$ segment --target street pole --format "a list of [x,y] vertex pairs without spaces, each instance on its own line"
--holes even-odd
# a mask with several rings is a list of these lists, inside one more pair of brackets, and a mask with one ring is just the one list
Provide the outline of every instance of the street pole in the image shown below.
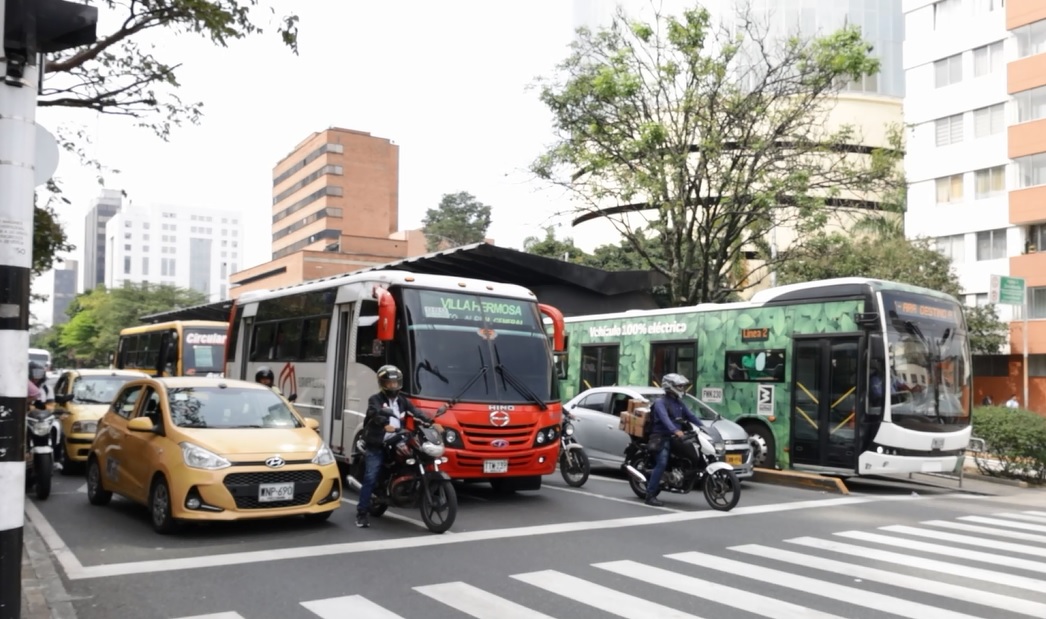
[[1029,307],[1027,286],[1025,284],[1024,296],[1022,310],[1022,335],[1023,343],[1022,347],[1023,355],[1023,360],[1022,364],[1023,372],[1023,394],[1022,407],[1026,409],[1030,408],[1029,395],[1029,366],[1028,319]]
[[[36,128],[35,117],[38,76],[35,53],[19,57],[9,51],[0,49],[3,53],[0,69],[0,212],[0,358],[0,504],[0,619],[18,619],[21,612],[21,561],[22,557],[25,491],[25,431],[28,390],[29,305],[32,252],[35,145]],[[0,11],[0,33],[4,31],[8,11]]]

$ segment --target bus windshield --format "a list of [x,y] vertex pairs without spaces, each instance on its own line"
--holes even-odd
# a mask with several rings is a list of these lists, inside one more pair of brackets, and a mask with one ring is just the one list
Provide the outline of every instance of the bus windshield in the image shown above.
[[[886,310],[891,418],[894,423],[912,430],[946,432],[961,430],[970,424],[971,395],[971,375],[969,346],[961,309],[957,303],[896,292],[884,292],[883,297]],[[873,367],[871,373],[873,391],[881,369]]]
[[220,328],[185,328],[182,352],[182,374],[187,375],[203,375],[224,372],[224,365],[225,343],[227,335],[227,330]]
[[405,386],[413,396],[442,400],[495,403],[533,403],[543,407],[556,398],[551,350],[535,301],[453,292],[419,289],[404,289],[402,293],[411,369],[407,374]]

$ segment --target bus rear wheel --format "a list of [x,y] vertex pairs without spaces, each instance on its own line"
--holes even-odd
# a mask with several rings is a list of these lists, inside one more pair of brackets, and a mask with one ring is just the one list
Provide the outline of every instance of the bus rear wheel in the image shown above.
[[768,427],[761,423],[755,422],[750,422],[743,425],[744,428],[749,435],[749,443],[753,453],[753,466],[760,468],[767,468],[771,469],[776,468],[776,443],[773,434]]

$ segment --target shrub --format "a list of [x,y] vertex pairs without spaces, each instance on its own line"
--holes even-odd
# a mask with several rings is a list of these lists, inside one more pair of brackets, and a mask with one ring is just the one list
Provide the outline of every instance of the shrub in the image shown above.
[[992,406],[988,407],[975,407],[973,415],[973,435],[984,440],[986,444],[985,453],[976,455],[975,460],[979,471],[985,475],[1015,479],[1040,484],[1046,482],[1046,418],[1027,410]]

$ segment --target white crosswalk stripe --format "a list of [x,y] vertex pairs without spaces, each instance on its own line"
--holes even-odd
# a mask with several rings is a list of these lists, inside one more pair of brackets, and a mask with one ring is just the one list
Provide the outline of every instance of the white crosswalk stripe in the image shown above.
[[[1046,557],[1046,535],[1035,532],[1045,527],[1046,512],[1032,510],[919,522],[920,526],[886,525],[871,531],[839,531],[828,537],[803,536],[783,540],[781,544],[746,544],[724,548],[718,553],[690,551],[674,553],[643,562],[630,559],[594,563],[586,578],[552,569],[505,575],[525,585],[492,588],[497,594],[463,581],[408,586],[417,599],[400,601],[402,608],[422,608],[419,599],[436,603],[463,616],[478,619],[552,619],[570,617],[580,605],[623,619],[702,619],[689,610],[699,607],[707,617],[721,615],[723,608],[772,619],[840,619],[872,612],[914,619],[976,619],[1023,616],[1046,618],[1046,586],[1042,577],[1028,574],[1046,574],[1046,561],[1026,557]],[[423,619],[425,614],[397,613],[362,595],[344,595],[299,603],[309,617],[324,619]],[[179,619],[259,619],[233,612],[186,616]],[[562,603],[563,609],[551,615],[526,605],[528,599],[541,599],[545,611]],[[667,604],[668,599],[679,601],[684,596],[703,600],[699,605]],[[778,589],[791,589],[788,601],[769,594]],[[876,590],[842,583],[874,583]],[[636,582],[637,591],[622,585]],[[654,591],[668,592],[670,599]]]

